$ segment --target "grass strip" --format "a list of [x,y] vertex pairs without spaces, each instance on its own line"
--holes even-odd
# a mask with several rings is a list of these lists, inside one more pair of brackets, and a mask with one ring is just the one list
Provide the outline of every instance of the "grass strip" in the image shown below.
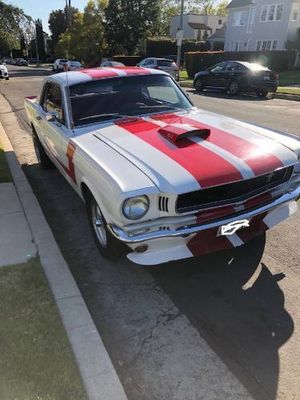
[[279,93],[283,93],[296,95],[300,95],[300,86],[299,88],[297,87],[280,87],[282,86],[278,87],[277,92]]
[[0,338],[1,346],[0,369],[0,387],[1,399],[10,400],[83,400],[87,399],[72,351],[67,338],[55,304],[49,290],[40,264],[37,259],[33,259],[28,262],[20,265],[0,267],[0,290],[1,296],[0,319]]

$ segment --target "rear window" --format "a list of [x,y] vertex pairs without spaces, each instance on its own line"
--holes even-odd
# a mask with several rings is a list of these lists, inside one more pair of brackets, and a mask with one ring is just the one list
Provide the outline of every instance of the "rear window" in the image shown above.
[[173,62],[173,60],[158,60],[158,66],[165,67],[171,67]]
[[58,62],[61,63],[67,63],[69,61],[62,59]]

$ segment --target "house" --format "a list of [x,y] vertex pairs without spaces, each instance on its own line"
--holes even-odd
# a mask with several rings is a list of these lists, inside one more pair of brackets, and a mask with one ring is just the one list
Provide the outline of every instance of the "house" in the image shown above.
[[297,33],[297,29],[300,28],[300,0],[232,0],[228,6],[228,16],[224,50],[227,51],[262,51],[285,50],[287,40],[295,40]]
[[212,50],[223,50],[224,48],[226,32],[226,24],[224,24],[222,28],[219,29],[208,38],[207,41],[209,42],[211,51]]
[[[227,19],[227,16],[206,15],[202,15],[193,13],[183,14],[183,39],[205,40],[223,26]],[[180,15],[176,15],[171,18],[170,27],[170,35],[172,38],[176,38],[176,34],[180,26]]]

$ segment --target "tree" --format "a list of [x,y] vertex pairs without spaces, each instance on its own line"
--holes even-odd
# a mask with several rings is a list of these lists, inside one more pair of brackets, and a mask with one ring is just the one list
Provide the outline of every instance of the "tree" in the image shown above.
[[73,21],[71,26],[62,34],[58,43],[55,48],[55,54],[60,57],[72,58],[82,60],[90,64],[97,64],[106,49],[106,44],[104,36],[104,24],[103,26],[104,13],[106,2],[102,0],[89,0],[87,5],[85,8],[83,13],[77,11],[73,16]]
[[159,2],[151,0],[110,0],[105,11],[106,24],[105,25],[105,34],[109,48],[115,52],[125,52],[125,54],[133,54],[139,42],[147,36],[157,25],[157,21],[159,17]]
[[7,4],[0,0],[0,53],[7,54],[14,47],[19,48],[21,36],[24,28],[25,30],[31,23],[31,18],[25,14],[23,10],[17,7]]
[[74,7],[71,7],[70,10],[66,7],[63,9],[53,10],[50,14],[48,20],[49,29],[51,33],[52,44],[53,48],[55,47],[59,40],[62,34],[67,30],[68,26],[68,18],[71,18],[71,25],[73,24],[76,12],[77,13],[78,13],[78,9]]
[[38,55],[39,61],[44,61],[46,57],[45,49],[45,45],[43,29],[42,22],[39,18],[38,20],[37,18],[35,26],[36,32],[36,39],[37,43]]

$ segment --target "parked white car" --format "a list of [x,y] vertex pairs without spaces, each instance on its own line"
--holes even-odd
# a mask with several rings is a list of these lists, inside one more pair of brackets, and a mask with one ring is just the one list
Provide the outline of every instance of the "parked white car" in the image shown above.
[[68,68],[67,66],[68,71],[73,71],[80,70],[82,68],[82,64],[78,61],[69,61],[67,62]]
[[39,100],[30,98],[25,99],[25,106],[32,129],[35,148],[41,167],[47,168],[54,164],[85,202],[90,225],[99,250],[105,257],[114,257],[126,248],[128,258],[136,263],[147,265],[162,263],[240,246],[286,219],[297,211],[296,201],[300,195],[300,143],[299,138],[275,132],[195,108],[186,95],[170,76],[162,71],[132,67],[87,69],[54,75],[46,78]]
[[69,65],[68,64],[68,60],[64,59],[59,59],[55,60],[55,61],[53,65],[53,72],[63,72],[65,70],[65,66]]
[[161,70],[171,75],[175,80],[179,80],[179,69],[177,65],[172,59],[160,58],[150,57],[152,58],[147,58],[138,63],[137,66],[145,68],[149,68],[154,69]]
[[7,69],[5,65],[4,64],[0,64],[0,79],[10,80],[9,79],[9,74]]

